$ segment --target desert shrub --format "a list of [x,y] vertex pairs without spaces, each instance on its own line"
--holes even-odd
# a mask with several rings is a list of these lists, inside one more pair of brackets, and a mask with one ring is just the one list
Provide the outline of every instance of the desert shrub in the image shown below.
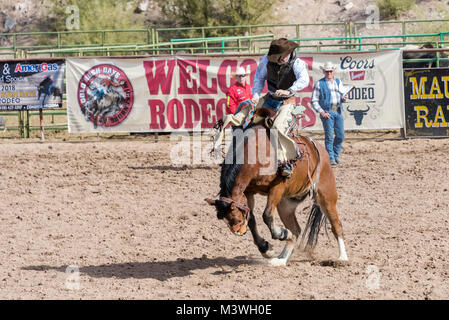
[[411,9],[416,3],[416,0],[378,0],[377,4],[381,18],[386,19],[390,19],[394,18],[395,19],[399,18],[400,14],[406,11]]
[[[226,26],[249,25],[263,23],[262,18],[269,16],[269,11],[274,1],[258,0],[165,0],[158,0],[164,14],[164,18],[172,22],[173,26],[182,27],[203,27]],[[242,29],[236,28],[223,28],[221,29],[212,29],[206,30],[205,37],[232,35],[241,35]],[[183,37],[190,37],[194,35],[192,31],[184,31],[177,35]]]
[[[47,4],[49,15],[47,30],[52,31],[65,31],[108,30],[131,29],[145,29],[144,15],[133,13],[137,5],[137,0],[132,1],[128,0],[48,0]],[[63,44],[99,44],[103,41],[101,33],[77,33],[71,34],[63,35],[61,39]],[[119,33],[111,32],[106,34],[104,40],[106,44],[129,43],[144,42],[146,35],[145,33]],[[71,18],[72,11],[69,9],[75,6],[79,13],[79,23],[74,28]]]

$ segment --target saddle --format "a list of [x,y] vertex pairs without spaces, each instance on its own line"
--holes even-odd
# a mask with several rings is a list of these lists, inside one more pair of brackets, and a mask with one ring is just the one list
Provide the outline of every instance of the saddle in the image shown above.
[[[288,161],[290,165],[294,165],[298,159],[302,159],[306,151],[305,146],[304,137],[296,133],[297,129],[300,128],[300,121],[306,108],[298,104],[292,112],[292,117],[289,122],[289,126],[285,134],[287,136],[294,141],[296,145],[296,149],[298,156],[292,160]],[[271,129],[272,125],[280,113],[274,109],[265,107],[261,107],[255,111],[252,120],[252,122],[256,124],[260,124],[264,125],[267,129]],[[283,165],[282,163],[279,163],[279,167]]]
[[[263,122],[266,128],[270,129],[273,125],[274,122],[279,114],[279,108],[276,109],[268,107],[264,104],[263,106],[248,114],[248,116],[245,121],[245,124],[252,122],[256,124],[259,124]],[[295,104],[295,97],[291,97],[283,100],[282,104]],[[264,98],[266,103],[267,99],[273,98],[274,100],[278,100],[268,93]]]
[[265,107],[264,107],[257,109],[254,114],[253,123],[258,124],[263,124],[266,128],[270,129],[272,127],[275,120],[279,114],[279,112],[273,109]]

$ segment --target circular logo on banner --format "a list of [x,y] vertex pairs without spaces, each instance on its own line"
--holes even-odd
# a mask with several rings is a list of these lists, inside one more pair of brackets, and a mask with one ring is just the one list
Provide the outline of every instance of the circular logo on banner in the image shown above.
[[134,95],[132,85],[125,73],[119,68],[113,65],[107,64],[101,64],[93,67],[86,71],[80,79],[77,92],[79,105],[86,121],[92,122],[95,128],[98,126],[107,127],[116,126],[126,119],[132,109],[134,100]]

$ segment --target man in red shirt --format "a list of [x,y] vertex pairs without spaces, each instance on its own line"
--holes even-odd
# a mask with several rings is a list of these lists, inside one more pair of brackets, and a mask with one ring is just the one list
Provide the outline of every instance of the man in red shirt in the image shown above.
[[247,100],[251,100],[252,98],[251,85],[249,84],[248,73],[243,67],[239,67],[235,75],[235,81],[233,85],[229,89],[226,95],[227,99],[226,110],[227,114],[235,114],[240,111],[239,107],[241,103]]

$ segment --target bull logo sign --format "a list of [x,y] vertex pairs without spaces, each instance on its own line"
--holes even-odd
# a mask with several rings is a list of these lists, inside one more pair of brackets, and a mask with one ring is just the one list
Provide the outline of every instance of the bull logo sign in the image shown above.
[[361,126],[364,116],[367,115],[369,110],[370,110],[370,106],[366,106],[368,107],[364,110],[351,110],[350,107],[347,107],[347,111],[349,112],[350,116],[353,116],[355,120],[357,126]]

